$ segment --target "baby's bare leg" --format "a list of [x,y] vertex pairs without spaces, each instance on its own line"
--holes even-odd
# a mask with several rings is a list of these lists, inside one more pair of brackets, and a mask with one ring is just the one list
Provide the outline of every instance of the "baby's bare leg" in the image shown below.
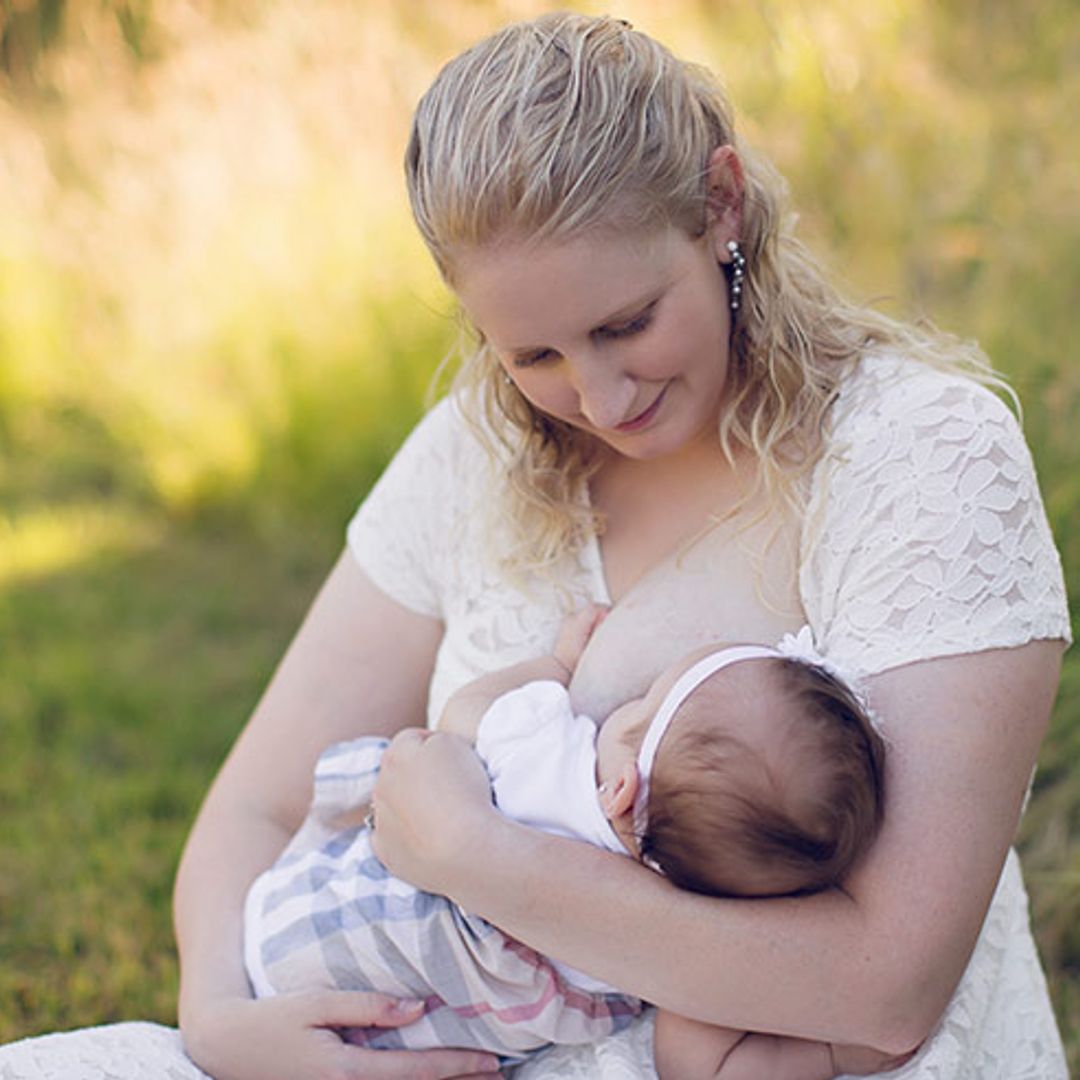
[[731,1052],[721,1068],[714,1076],[716,1080],[782,1080],[831,1080],[840,1073],[834,1064],[829,1045],[822,1042],[749,1032]]
[[831,1080],[840,1074],[863,1075],[893,1070],[904,1063],[913,1054],[887,1055],[869,1048],[831,1046],[824,1042],[758,1033],[748,1033],[698,1022],[669,1012],[659,1011],[657,1016],[654,1057],[660,1080],[786,1080]]
[[744,1037],[745,1032],[699,1022],[665,1010],[658,1010],[655,1027],[654,1060],[660,1080],[711,1080],[720,1075],[725,1061]]

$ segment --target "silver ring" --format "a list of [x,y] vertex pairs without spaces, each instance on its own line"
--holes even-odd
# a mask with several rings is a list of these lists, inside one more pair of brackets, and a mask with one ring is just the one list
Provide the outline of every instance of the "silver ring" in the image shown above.
[[374,830],[375,826],[375,810],[374,803],[371,803],[363,820],[363,825],[370,830]]

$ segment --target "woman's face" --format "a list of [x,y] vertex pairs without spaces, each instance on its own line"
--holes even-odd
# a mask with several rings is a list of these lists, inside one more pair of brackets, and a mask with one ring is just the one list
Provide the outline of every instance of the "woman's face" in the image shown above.
[[522,394],[539,410],[590,434],[627,458],[652,459],[675,453],[702,438],[715,435],[728,368],[730,321],[726,280],[717,257],[716,237],[710,230],[697,240],[673,227],[623,237],[611,231],[595,231],[569,240],[502,243],[465,252],[455,263],[455,287],[467,313]]

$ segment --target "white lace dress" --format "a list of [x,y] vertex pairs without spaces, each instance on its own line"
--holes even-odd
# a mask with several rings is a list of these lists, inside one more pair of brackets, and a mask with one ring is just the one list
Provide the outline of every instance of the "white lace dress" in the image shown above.
[[[845,385],[835,406],[831,448],[815,473],[800,555],[799,589],[804,611],[822,653],[846,669],[872,673],[916,660],[1070,636],[1060,563],[1048,529],[1028,450],[1010,413],[992,394],[964,379],[883,357],[866,360]],[[419,425],[349,526],[349,543],[364,569],[387,593],[414,610],[441,617],[447,628],[432,681],[431,715],[452,690],[475,675],[550,648],[561,616],[556,590],[537,590],[528,598],[498,578],[490,557],[499,544],[485,509],[489,464],[450,403],[441,404]],[[890,1075],[901,1080],[1067,1080],[1065,1061],[1029,925],[1026,895],[1014,852],[1006,865],[970,964],[937,1030],[913,1061]],[[0,1080],[199,1080],[204,1076],[184,1057],[177,1032],[156,1025],[122,1024],[23,1041],[0,1050]],[[552,1048],[517,1070],[518,1080],[552,1077],[633,1080],[652,1077],[650,1017],[646,1016],[628,1030],[593,1046]],[[565,566],[562,584],[572,597],[608,600],[598,545],[593,542]]]

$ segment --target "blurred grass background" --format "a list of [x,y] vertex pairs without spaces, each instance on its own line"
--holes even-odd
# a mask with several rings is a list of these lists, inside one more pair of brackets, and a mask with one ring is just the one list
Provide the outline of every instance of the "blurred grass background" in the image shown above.
[[[344,522],[419,411],[430,376],[453,338],[451,307],[409,223],[399,166],[410,109],[442,61],[497,25],[553,7],[538,0],[354,0],[0,0],[0,1039],[123,1018],[174,1019],[176,975],[168,902],[178,852],[202,794],[341,543]],[[686,55],[723,71],[749,137],[771,154],[791,181],[805,234],[858,294],[980,340],[1017,388],[1072,595],[1080,597],[1080,369],[1077,365],[1080,234],[1076,116],[1080,102],[1080,12],[1073,0],[838,0],[809,4],[626,0],[616,11]],[[1080,1072],[1080,774],[1080,664],[1071,656],[1021,841],[1040,945],[1074,1069]]]

